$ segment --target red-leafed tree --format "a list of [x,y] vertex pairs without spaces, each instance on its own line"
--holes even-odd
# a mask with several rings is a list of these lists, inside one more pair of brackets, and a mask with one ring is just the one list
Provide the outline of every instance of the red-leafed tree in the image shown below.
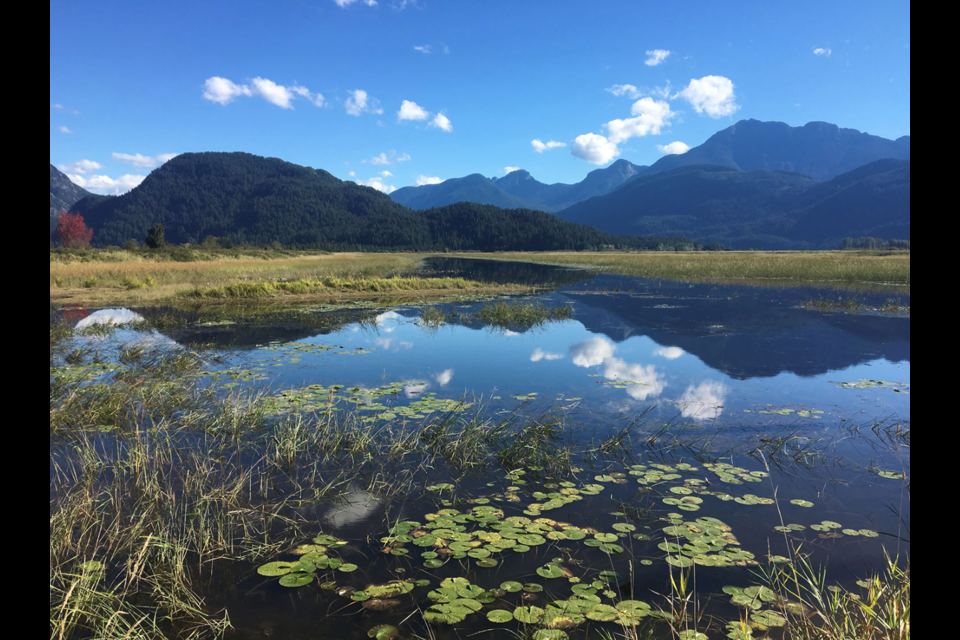
[[93,235],[93,230],[86,225],[81,215],[63,211],[59,214],[58,221],[58,225],[55,232],[58,239],[64,247],[71,248],[81,248],[88,247]]

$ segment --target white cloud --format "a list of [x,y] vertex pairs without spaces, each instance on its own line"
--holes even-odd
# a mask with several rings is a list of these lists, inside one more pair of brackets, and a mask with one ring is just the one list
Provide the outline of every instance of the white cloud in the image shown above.
[[289,90],[305,98],[318,107],[324,106],[325,102],[324,98],[320,93],[313,94],[305,87],[295,85]]
[[373,177],[365,181],[363,180],[354,181],[358,184],[370,187],[387,194],[391,193],[396,190],[396,187],[384,184],[381,177],[377,176],[378,177]]
[[416,45],[412,47],[415,50],[425,54],[430,54],[432,50],[432,49],[431,45],[416,46]]
[[390,171],[386,170],[379,172],[380,177],[392,177],[393,175]]
[[621,85],[614,85],[604,90],[607,91],[618,97],[625,96],[625,95],[632,99],[636,99],[641,97],[641,93],[636,86],[628,84]]
[[688,145],[680,141],[676,141],[665,145],[655,145],[660,153],[665,155],[686,153],[690,148]]
[[414,102],[403,99],[400,110],[397,113],[398,122],[406,120],[420,121],[425,120],[429,117],[429,112],[425,110]]
[[71,134],[74,132],[65,126],[59,126],[58,129],[61,133],[67,134]]
[[572,145],[571,151],[572,155],[594,164],[601,165],[605,164],[620,154],[616,144],[609,141],[605,136],[590,133],[577,136]]
[[360,162],[382,166],[391,165],[395,163],[408,161],[412,158],[406,153],[398,155],[395,150],[390,150],[389,153],[381,153],[368,160],[363,160]]
[[832,54],[832,50],[829,48],[822,48],[818,47],[813,49],[813,53],[818,56],[823,56],[828,57]]
[[344,104],[344,108],[349,115],[358,116],[362,113],[367,113],[382,114],[383,110],[379,105],[379,101],[369,96],[366,91],[358,89],[350,92],[350,95]]
[[289,88],[278,84],[268,79],[257,77],[251,81],[252,85],[251,90],[252,94],[258,96],[275,105],[285,109],[293,109],[290,103],[293,98],[294,94]]
[[86,159],[82,159],[72,163],[58,165],[58,168],[65,173],[84,174],[101,169],[102,165],[94,161]]
[[645,51],[648,57],[645,61],[645,65],[650,66],[656,66],[663,62],[671,52],[668,50],[656,49]]
[[256,77],[250,81],[250,85],[242,84],[237,84],[226,78],[215,76],[205,80],[203,98],[225,106],[240,96],[256,96],[284,109],[293,109],[292,101],[296,95],[304,97],[317,106],[322,106],[324,102],[323,96],[319,94],[313,94],[305,87],[297,85],[289,87],[278,84],[271,80],[260,77]]
[[180,154],[171,153],[159,154],[153,157],[143,155],[138,153],[134,155],[112,152],[112,159],[127,162],[138,168],[155,168]]
[[722,383],[708,380],[695,387],[689,386],[679,400],[682,416],[699,420],[713,420],[719,417],[724,409],[723,404],[727,389]]
[[86,177],[79,175],[67,174],[69,179],[75,184],[96,194],[103,195],[119,195],[127,192],[140,184],[145,178],[145,176],[128,174],[121,176],[117,179],[113,179],[105,175],[93,175]]
[[[339,7],[344,8],[358,1],[356,0],[333,0]],[[362,3],[368,6],[377,6],[377,0],[362,0]]]
[[452,378],[454,373],[454,369],[447,369],[433,377],[434,379],[440,387],[444,387],[450,382]]
[[538,139],[531,140],[531,145],[537,153],[542,153],[546,150],[552,149],[554,148],[565,147],[566,143],[555,141],[549,141],[545,143]]
[[428,126],[438,128],[446,132],[452,132],[453,128],[451,122],[445,115],[438,112]]
[[631,108],[631,114],[636,117],[625,119],[616,119],[609,122],[604,126],[608,133],[607,139],[614,145],[633,137],[640,137],[652,134],[659,135],[662,127],[668,124],[670,119],[676,115],[665,101],[656,101],[649,97],[645,97],[635,102]]
[[602,337],[594,337],[574,345],[569,348],[569,353],[572,361],[576,366],[585,367],[590,367],[602,364],[605,359],[612,356],[616,348],[614,344]]
[[705,113],[709,116],[715,118],[731,115],[741,108],[735,103],[734,84],[726,77],[710,75],[699,79],[692,79],[686,88],[679,92],[677,96],[684,98],[693,106],[697,113]]
[[671,360],[676,359],[685,354],[685,352],[682,348],[674,346],[668,347],[664,347],[660,346],[654,351],[654,355],[660,356]]
[[350,171],[349,173],[348,171],[348,176],[351,177],[355,177],[356,174],[355,171]]
[[62,110],[66,110],[72,114],[76,115],[80,115],[80,111],[73,109],[68,109],[61,104],[57,103],[51,103],[51,108],[53,108]]
[[444,181],[438,177],[431,177],[423,175],[419,175],[416,181],[415,186],[421,186],[428,185],[439,184]]
[[225,78],[215,76],[205,80],[203,98],[210,101],[218,103],[225,106],[239,96],[248,96],[252,95],[250,88],[245,85],[238,85]]
[[564,358],[563,354],[556,353],[546,352],[539,348],[537,348],[530,357],[530,361],[535,362],[540,361],[541,359],[550,361]]
[[521,169],[520,167],[511,166],[507,166],[503,168],[503,171],[505,175]]
[[609,357],[604,360],[603,376],[609,380],[615,380],[638,383],[634,385],[627,385],[627,394],[638,401],[659,396],[663,391],[665,384],[661,375],[656,373],[654,365],[645,366],[638,364],[631,364],[617,358]]

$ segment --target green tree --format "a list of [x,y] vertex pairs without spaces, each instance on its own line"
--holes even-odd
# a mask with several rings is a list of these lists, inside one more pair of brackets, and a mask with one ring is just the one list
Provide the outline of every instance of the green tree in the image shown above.
[[164,229],[163,225],[159,223],[154,223],[148,231],[144,241],[145,246],[149,248],[161,248],[165,245],[164,234]]

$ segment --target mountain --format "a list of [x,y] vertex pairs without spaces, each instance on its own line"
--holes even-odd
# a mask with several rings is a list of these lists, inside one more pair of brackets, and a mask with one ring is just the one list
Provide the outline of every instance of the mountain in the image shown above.
[[124,195],[114,197],[88,196],[72,206],[94,231],[94,245],[119,245],[130,239],[142,241],[152,224],[163,223],[168,243],[199,243],[209,236],[262,245],[280,241],[283,245],[337,250],[371,248],[438,250],[535,250],[600,248],[605,245],[651,249],[685,239],[620,238],[583,225],[566,222],[551,214],[522,208],[506,210],[494,206],[463,202],[424,211],[413,211],[374,189],[338,179],[325,171],[247,153],[182,153],[149,174],[141,184]]
[[877,160],[888,158],[906,160],[910,159],[910,137],[906,136],[892,140],[822,122],[811,122],[801,127],[793,127],[781,122],[765,122],[751,119],[742,120],[710,137],[707,141],[683,154],[665,156],[646,169],[643,173],[649,175],[688,165],[707,164],[726,166],[744,170],[774,170],[799,172],[819,180],[829,180],[843,173]]
[[733,248],[836,248],[844,237],[877,237],[885,239],[910,239],[910,160],[885,159],[873,162],[828,180],[817,180],[796,172],[755,170],[743,171],[728,166],[696,165],[681,167],[649,175],[644,174],[609,194],[581,202],[559,213],[563,219],[593,226],[610,233],[627,234],[682,235],[704,242],[718,242]]
[[461,202],[470,202],[493,205],[506,208],[535,208],[522,198],[511,194],[498,187],[494,181],[479,174],[473,174],[460,178],[449,179],[439,184],[414,187],[404,187],[393,192],[389,195],[395,202],[414,209],[426,209]]
[[60,212],[70,210],[72,205],[83,198],[92,194],[71,182],[67,176],[50,164],[50,232],[53,233],[58,223],[57,219]]
[[439,184],[400,188],[390,194],[394,201],[415,209],[424,209],[460,202],[471,202],[507,207],[521,207],[553,212],[559,211],[585,199],[607,193],[639,175],[646,167],[635,165],[625,160],[618,160],[608,167],[592,171],[581,182],[574,184],[555,183],[547,184],[537,181],[526,170],[516,170],[500,178],[487,178],[479,174],[472,174],[466,177],[449,179]]

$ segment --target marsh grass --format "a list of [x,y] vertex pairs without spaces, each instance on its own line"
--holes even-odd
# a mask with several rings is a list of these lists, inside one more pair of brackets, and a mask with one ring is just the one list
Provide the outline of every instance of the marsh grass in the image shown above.
[[872,285],[910,285],[910,255],[908,251],[828,251],[812,252],[790,251],[723,251],[719,252],[655,252],[633,253],[605,252],[562,252],[534,253],[508,252],[477,255],[464,254],[460,257],[477,257],[597,268],[604,272],[685,281],[725,281],[729,280],[752,281],[776,280],[778,285],[791,284],[840,284],[868,288]]
[[[139,252],[92,250],[89,259],[80,259],[73,253],[62,254],[52,249],[50,269],[51,299],[57,302],[110,303],[138,301],[147,302],[175,298],[179,290],[224,287],[231,284],[340,278],[347,279],[385,278],[413,274],[423,257],[419,254],[326,254],[314,252],[248,252],[211,254],[208,259],[176,260],[164,253],[143,255]],[[131,283],[140,283],[145,286],[129,288]]]
[[213,288],[199,288],[180,294],[186,297],[195,298],[257,298],[288,294],[296,295],[358,293],[388,293],[434,291],[447,291],[451,290],[461,292],[475,291],[487,288],[483,283],[457,278],[404,278],[400,277],[382,278],[341,278],[330,277],[321,279],[300,279],[293,281],[279,281],[252,283],[239,283]]
[[787,620],[786,629],[788,637],[803,640],[904,640],[910,639],[910,567],[908,561],[901,566],[900,559],[885,555],[886,567],[882,574],[876,574],[856,582],[861,590],[855,591],[828,583],[826,567],[817,568],[800,554],[796,554],[794,561],[787,565],[769,567],[762,572],[767,586],[776,592],[781,603],[780,613]]

